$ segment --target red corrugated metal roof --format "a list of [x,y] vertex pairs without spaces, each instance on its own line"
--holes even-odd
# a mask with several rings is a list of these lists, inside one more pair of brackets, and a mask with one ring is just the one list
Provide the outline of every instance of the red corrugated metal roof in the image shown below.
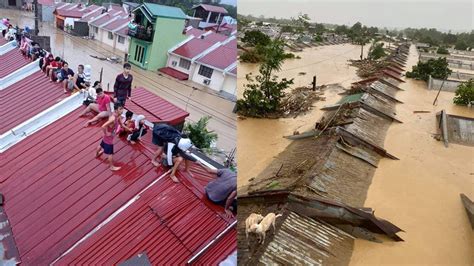
[[1,119],[0,128],[0,135],[4,133],[46,109],[52,106],[67,96],[63,91],[59,84],[50,82],[50,80],[40,71],[39,71],[8,87],[0,91],[0,115]]
[[126,108],[133,112],[137,114],[142,114],[146,116],[148,121],[152,122],[156,122],[161,120],[170,121],[171,124],[176,125],[182,123],[189,114],[189,113],[165,100],[153,93],[141,87],[137,87],[132,90],[132,100],[126,102]]
[[[102,136],[99,126],[83,128],[86,118],[78,118],[81,107],[50,125],[38,131],[0,155],[0,190],[5,196],[5,206],[22,262],[26,265],[43,265],[51,263],[157,178],[163,174],[163,169],[154,168],[150,162],[152,147],[145,147],[141,144],[131,145],[122,138],[116,138],[114,160],[123,168],[116,172],[110,171],[105,159],[94,158],[94,152]],[[131,205],[90,238],[85,241],[60,261],[75,260],[88,264],[110,264],[130,257],[144,250],[154,262],[183,262],[209,242],[231,222],[223,216],[223,208],[214,205],[205,199],[204,186],[212,179],[199,165],[192,165],[193,178],[178,172],[179,184],[173,184],[168,176],[160,180]],[[226,242],[221,254],[223,259],[229,254],[223,253],[236,250],[236,242]],[[145,136],[145,145],[151,141],[151,132]],[[218,260],[209,263],[217,264]],[[163,219],[158,219],[156,213]],[[78,252],[84,249],[88,252]]]
[[80,11],[77,7],[71,10],[67,10],[67,8],[60,9],[56,9],[55,12],[55,14],[63,17],[76,18],[81,18],[85,13],[84,11]]
[[197,62],[211,66],[215,67],[215,68],[223,70],[235,62],[237,57],[237,50],[223,46],[221,46],[206,55],[201,58],[197,60]]
[[98,10],[93,12],[82,18],[83,21],[89,21],[97,17],[102,14],[102,9],[100,9]]
[[212,32],[212,33],[209,34],[204,36],[203,40],[205,41],[213,44],[218,42],[222,42],[228,38],[228,36],[225,36],[225,35]]
[[[128,259],[140,253],[145,252],[153,265],[165,264],[172,265],[185,264],[189,259],[229,226],[232,221],[224,217],[222,208],[218,207],[207,200],[204,195],[204,185],[214,178],[197,165],[193,165],[192,170],[196,176],[195,180],[178,173],[178,178],[182,181],[177,184],[171,181],[168,175],[164,177],[141,195],[139,199],[132,204],[109,223],[103,227],[94,235],[85,241],[59,261],[58,265],[75,264],[115,264]],[[236,250],[236,229],[230,231],[219,241],[203,254],[200,260],[208,265],[216,265]]]
[[0,46],[1,46],[7,43],[8,41],[3,38],[0,38]]
[[38,0],[38,4],[44,5],[47,6],[54,6],[55,2],[54,0]]
[[198,37],[207,32],[199,29],[193,28],[191,29],[186,31],[186,35],[189,36],[194,35],[192,36]]
[[4,78],[5,77],[11,73],[17,70],[31,62],[20,54],[20,52],[18,49],[14,49],[0,56],[1,67],[0,68],[0,78]]
[[116,31],[116,33],[123,36],[127,36],[128,34],[128,26],[126,26],[120,29],[121,30]]
[[229,72],[232,73],[234,73],[232,74],[237,75],[237,67],[233,67],[235,68],[231,68],[233,69]]
[[237,49],[237,41],[236,39],[232,39],[232,40],[225,44],[224,46],[229,48],[236,49]]
[[160,68],[158,71],[170,76],[171,76],[177,79],[182,80],[187,80],[189,79],[189,75],[187,74],[170,67],[163,67],[165,68]]
[[194,9],[198,7],[202,7],[205,10],[211,12],[215,12],[219,13],[226,14],[228,13],[226,9],[222,7],[218,6],[209,5],[205,4],[201,4],[193,8]]
[[105,23],[109,22],[115,18],[116,17],[110,14],[111,13],[107,13],[105,14],[99,18],[93,21],[90,21],[89,24],[97,27]]
[[191,59],[204,51],[209,48],[214,44],[209,42],[198,38],[195,38],[191,40],[182,45],[173,51],[171,52],[173,53],[189,59]]
[[104,25],[104,29],[111,31],[115,30],[120,27],[124,25],[129,23],[131,20],[131,18],[127,17],[125,18],[120,18],[110,23],[105,26]]

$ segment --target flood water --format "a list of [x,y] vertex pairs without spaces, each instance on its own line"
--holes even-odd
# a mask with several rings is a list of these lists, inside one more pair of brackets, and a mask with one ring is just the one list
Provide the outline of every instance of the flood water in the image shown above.
[[[406,83],[399,86],[406,91],[397,93],[397,98],[405,103],[397,105],[398,118],[404,122],[402,124],[394,123],[390,126],[385,141],[385,149],[399,158],[399,161],[382,159],[377,168],[364,205],[373,208],[378,216],[388,220],[407,232],[398,234],[406,241],[396,243],[389,240],[381,244],[360,240],[356,240],[350,265],[410,264],[415,265],[474,265],[474,235],[459,196],[461,192],[474,200],[474,148],[449,143],[449,148],[445,148],[443,143],[432,138],[432,134],[436,132],[436,113],[444,108],[450,114],[474,117],[474,109],[452,105],[453,92],[441,92],[437,106],[431,105],[437,92],[428,90],[425,82],[406,79]],[[412,47],[406,69],[410,70],[412,64],[416,64],[417,57],[416,50]],[[430,111],[430,113],[413,114],[413,111]]]
[[[324,96],[326,100],[315,103],[315,107],[308,113],[297,118],[271,119],[238,119],[238,135],[237,144],[239,148],[238,157],[239,170],[238,181],[238,186],[241,187],[247,184],[249,179],[256,176],[281,152],[292,142],[282,137],[291,134],[296,130],[303,132],[312,129],[324,112],[318,109],[324,106],[335,103],[341,96],[337,94],[343,91],[327,90]],[[286,60],[278,76],[295,79],[293,87],[309,85],[312,81],[312,76],[317,75],[317,85],[339,83],[348,89],[351,82],[359,80],[356,74],[356,68],[348,65],[348,59],[358,59],[360,55],[360,46],[348,44],[307,48],[301,52],[294,53],[302,58],[299,59]],[[258,65],[241,63],[238,67],[238,85],[240,97],[243,92],[243,86],[246,82],[245,77],[246,73],[258,74]],[[304,71],[307,75],[298,75]],[[365,55],[367,51],[367,45],[364,50]]]
[[[227,152],[236,147],[236,116],[232,111],[235,103],[218,96],[211,90],[190,81],[178,81],[165,75],[161,76],[156,72],[148,71],[133,66],[131,72],[134,77],[133,86],[142,86],[154,92],[161,97],[190,113],[186,121],[196,121],[205,116],[211,116],[209,123],[209,129],[215,131],[219,136],[217,147]],[[40,22],[39,28],[40,34],[50,36],[51,40],[51,50],[54,55],[64,58],[75,71],[78,64],[90,64],[92,68],[92,80],[98,80],[101,68],[103,68],[103,87],[112,91],[116,75],[122,71],[122,64],[116,64],[96,59],[90,56],[108,57],[117,56],[123,59],[124,53],[96,40],[87,40],[80,37],[73,36],[55,28],[52,22]],[[33,14],[9,9],[0,9],[0,17],[8,17],[14,25],[22,27],[27,26],[34,28]]]

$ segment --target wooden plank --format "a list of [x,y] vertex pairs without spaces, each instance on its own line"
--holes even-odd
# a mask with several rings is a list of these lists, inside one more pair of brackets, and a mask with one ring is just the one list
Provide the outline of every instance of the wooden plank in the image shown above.
[[381,155],[391,159],[398,160],[400,160],[398,158],[394,156],[389,153],[384,149],[375,144],[371,143],[368,141],[363,139],[358,136],[355,135],[341,127],[337,127],[336,129],[336,133],[346,138],[349,138],[361,144],[373,149],[376,152]]
[[336,147],[350,155],[351,155],[371,165],[376,168],[377,168],[377,163],[370,158],[369,158],[367,153],[365,153],[365,154],[356,148],[347,148],[342,145],[343,144],[337,143],[336,142]]
[[385,113],[363,102],[361,102],[362,107],[368,111],[377,115],[383,118],[390,119],[388,120],[395,121],[400,123],[404,123],[393,116]]

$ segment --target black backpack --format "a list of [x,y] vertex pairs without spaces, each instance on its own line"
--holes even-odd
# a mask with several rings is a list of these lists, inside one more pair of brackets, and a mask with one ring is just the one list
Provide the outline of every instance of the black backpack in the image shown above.
[[173,143],[177,145],[181,137],[181,134],[178,130],[172,126],[165,124],[155,124],[153,128],[153,139],[158,138],[165,142],[168,142]]

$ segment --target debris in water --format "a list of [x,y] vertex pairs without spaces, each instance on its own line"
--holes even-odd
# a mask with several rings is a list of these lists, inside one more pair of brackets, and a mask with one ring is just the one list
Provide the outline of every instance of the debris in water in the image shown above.
[[306,72],[299,72],[298,75],[303,76],[301,75],[306,75]]
[[460,196],[463,204],[465,208],[468,215],[469,220],[471,224],[471,228],[474,229],[474,204],[465,194],[461,193]]
[[432,111],[413,111],[413,113],[429,113]]

